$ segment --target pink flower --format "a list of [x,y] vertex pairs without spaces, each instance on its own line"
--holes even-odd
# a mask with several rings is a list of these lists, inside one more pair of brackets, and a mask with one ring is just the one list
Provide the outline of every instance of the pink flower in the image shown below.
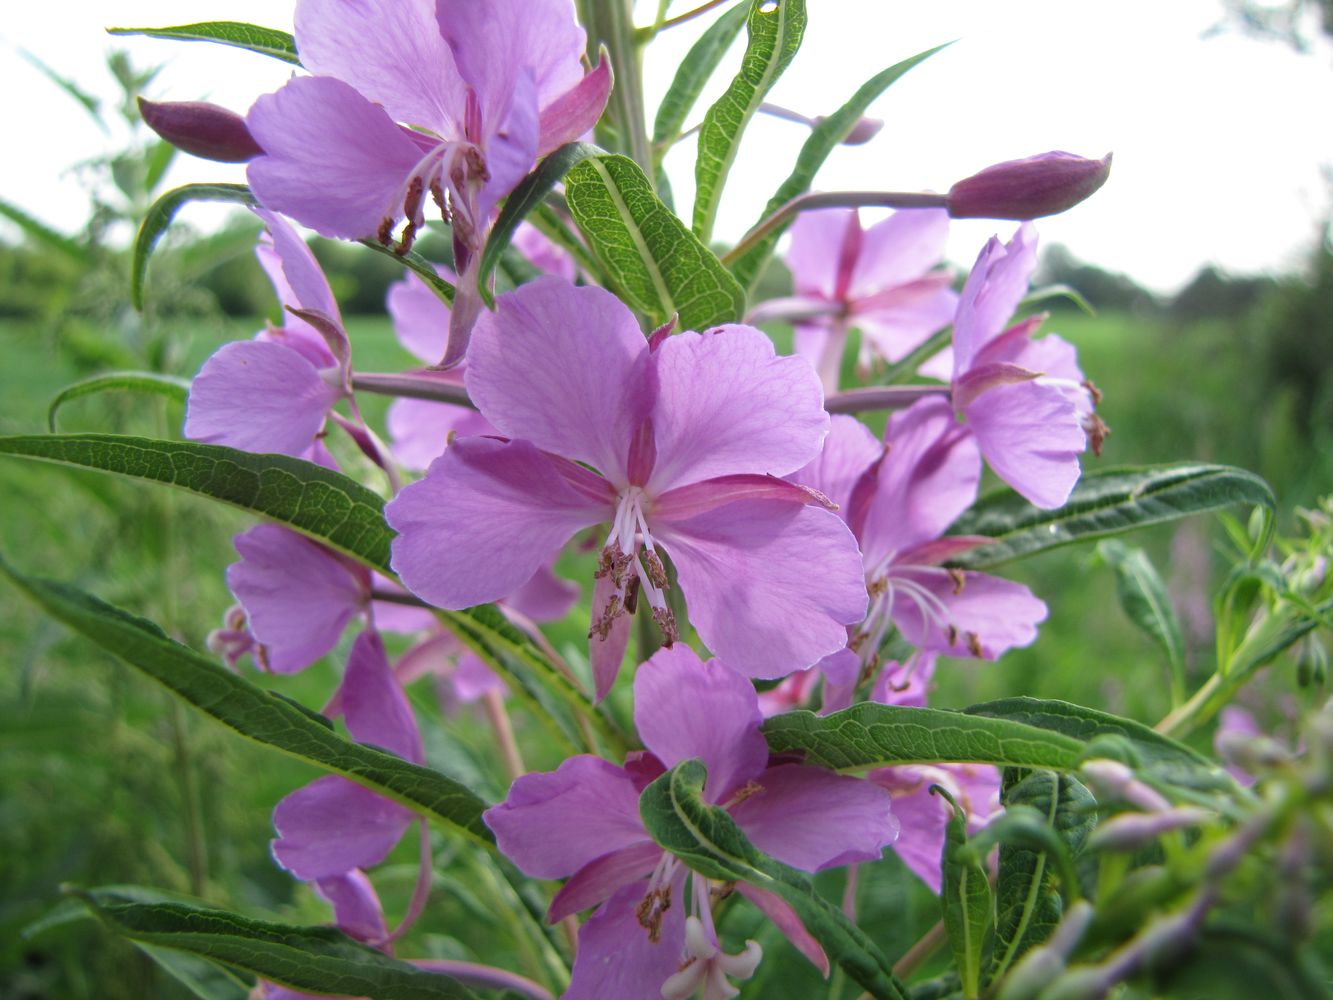
[[815,456],[829,424],[817,378],[804,359],[776,357],[768,337],[748,326],[730,326],[645,341],[630,311],[609,293],[549,278],[532,282],[507,295],[478,323],[466,375],[468,391],[482,413],[508,439],[460,438],[385,509],[396,531],[392,563],[408,589],[437,606],[460,609],[510,594],[578,531],[611,520],[597,578],[590,638],[599,697],[611,689],[626,648],[630,613],[643,601],[671,643],[677,627],[664,593],[670,584],[659,550],[671,556],[698,635],[732,668],[754,677],[778,677],[810,665],[845,644],[845,625],[863,617],[866,598],[854,538],[814,493],[777,479]]

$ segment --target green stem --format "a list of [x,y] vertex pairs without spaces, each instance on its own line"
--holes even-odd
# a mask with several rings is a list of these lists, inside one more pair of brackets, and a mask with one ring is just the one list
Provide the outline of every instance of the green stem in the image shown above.
[[616,134],[616,151],[629,156],[652,178],[653,171],[644,104],[640,47],[632,20],[632,0],[579,0],[578,7],[581,22],[587,32],[589,58],[595,58],[603,45],[608,50],[615,82],[607,109],[607,117]]

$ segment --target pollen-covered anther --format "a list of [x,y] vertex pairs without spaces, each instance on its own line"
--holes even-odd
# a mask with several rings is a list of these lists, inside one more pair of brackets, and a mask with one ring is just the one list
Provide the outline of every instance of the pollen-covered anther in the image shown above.
[[969,631],[965,633],[966,642],[969,652],[975,657],[982,657],[983,652],[979,637],[976,632]]
[[1093,413],[1084,420],[1084,429],[1089,439],[1090,446],[1095,456],[1100,457],[1103,444],[1111,429],[1097,414]]
[[1092,380],[1085,378],[1081,384],[1084,389],[1088,392],[1094,406],[1095,407],[1100,405],[1103,399],[1103,393],[1095,384]]
[[621,597],[617,595],[613,595],[608,602],[602,616],[593,621],[588,634],[589,639],[595,636],[604,641],[609,637],[610,631],[616,618],[624,612]]
[[648,931],[650,941],[655,944],[660,941],[663,917],[671,905],[671,890],[669,885],[662,888],[655,888],[647,893],[636,909],[636,917],[640,925]]
[[652,608],[652,617],[662,633],[662,645],[670,649],[679,638],[677,623],[673,613],[668,607]]
[[764,787],[754,780],[750,780],[743,786],[734,793],[727,803],[727,807],[732,807],[742,802],[751,797],[764,791]]
[[877,597],[887,592],[889,586],[887,578],[882,575],[870,581],[867,588],[869,596],[873,598]]
[[727,899],[735,892],[736,886],[736,881],[725,881],[727,882],[714,883],[710,885],[709,890],[710,897],[716,902]]
[[966,580],[965,575],[963,571],[955,568],[949,568],[947,572],[953,584],[953,593],[955,596],[962,593]]
[[660,590],[666,590],[669,586],[669,581],[665,567],[660,558],[654,550],[646,549],[641,555],[649,580],[652,584]]
[[957,645],[959,634],[957,627],[951,624],[948,627],[948,644],[952,647]]

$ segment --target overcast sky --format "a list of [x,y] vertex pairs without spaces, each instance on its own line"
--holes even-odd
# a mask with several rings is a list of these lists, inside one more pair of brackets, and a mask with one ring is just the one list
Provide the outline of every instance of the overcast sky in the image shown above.
[[[810,115],[830,113],[874,72],[939,42],[959,40],[896,83],[871,109],[887,125],[870,145],[836,150],[817,180],[818,189],[940,189],[990,163],[1057,148],[1095,157],[1115,151],[1111,181],[1093,200],[1063,216],[1038,223],[1044,240],[1064,242],[1079,257],[1127,274],[1155,289],[1172,291],[1208,261],[1237,273],[1278,272],[1300,265],[1329,206],[1323,167],[1333,165],[1333,131],[1326,126],[1333,96],[1333,62],[1326,46],[1303,58],[1279,44],[1229,34],[1202,38],[1222,17],[1218,0],[808,0],[810,19],[804,46],[769,99]],[[0,31],[0,127],[7,138],[0,195],[60,229],[74,231],[85,217],[87,201],[69,165],[115,146],[84,113],[18,54],[23,48],[97,95],[115,92],[101,61],[108,45],[121,45],[139,64],[166,63],[149,96],[177,100],[207,98],[244,112],[256,95],[278,88],[291,68],[265,57],[216,45],[108,37],[100,30],[108,24],[165,25],[212,19],[246,20],[290,30],[292,0],[66,0],[61,3],[9,4]],[[748,228],[787,171],[804,135],[802,127],[760,116],[749,128],[718,223],[718,238],[736,239]],[[649,119],[683,54],[709,19],[702,18],[664,33],[645,58]],[[968,266],[986,237],[1013,225],[971,221],[955,225],[949,256]],[[687,139],[667,158],[679,207],[688,207],[692,192],[693,141]],[[237,169],[180,156],[168,182],[242,179]],[[727,79],[741,56],[740,41],[725,64]],[[640,0],[640,18],[650,19],[656,4]],[[673,13],[688,9],[693,0],[675,0]]]

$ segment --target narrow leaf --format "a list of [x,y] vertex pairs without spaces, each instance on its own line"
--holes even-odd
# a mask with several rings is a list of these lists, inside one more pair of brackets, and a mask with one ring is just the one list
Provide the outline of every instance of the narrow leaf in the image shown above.
[[1035,507],[1008,488],[985,496],[951,526],[950,533],[988,536],[993,542],[966,552],[953,561],[954,565],[972,569],[986,568],[1074,542],[1100,538],[1236,504],[1260,505],[1270,511],[1276,508],[1274,495],[1266,482],[1249,471],[1227,466],[1195,463],[1180,463],[1156,466],[1112,468],[1084,474],[1064,506],[1052,511]]
[[109,134],[107,123],[101,113],[101,101],[95,96],[86,91],[71,79],[62,75],[32,52],[20,47],[18,51],[30,64],[45,76],[64,93],[78,103],[94,121],[104,134]]
[[[1046,939],[1059,923],[1064,907],[1049,851],[1002,842],[996,888],[997,912],[995,962],[991,970],[992,978],[997,977],[1028,949]],[[1096,820],[1095,800],[1085,787],[1071,776],[1038,770],[1013,785],[1003,797],[1006,808],[1025,806],[1035,810],[1063,841],[1071,858],[1076,858]]]
[[293,36],[286,32],[243,22],[223,21],[210,21],[161,28],[141,27],[113,27],[106,30],[113,35],[138,35],[184,41],[207,41],[233,46],[276,58],[294,65],[300,65]]
[[488,304],[492,303],[489,285],[489,278],[499,263],[518,226],[545,198],[550,191],[577,162],[603,151],[588,143],[573,142],[565,145],[552,152],[509,195],[484,247],[480,266],[479,287]]
[[707,804],[702,797],[707,768],[696,759],[682,762],[645,788],[640,800],[640,812],[648,832],[658,844],[703,876],[723,881],[743,881],[779,896],[793,908],[810,934],[820,943],[829,957],[875,998],[906,1000],[906,991],[893,975],[890,964],[875,944],[837,908],[818,895],[807,875],[757,851],[724,809]]
[[382,255],[395,260],[418,276],[447,304],[452,304],[455,293],[454,285],[441,277],[433,264],[414,250],[401,251],[387,246],[373,239],[360,239],[358,243]]
[[[893,65],[872,77],[840,108],[814,128],[798,155],[795,167],[770,199],[760,217],[764,220],[792,199],[809,191],[818,171],[832,151],[848,136],[874,100],[911,69],[946,46],[941,45],[918,54]],[[746,289],[752,289],[786,227],[776,230],[730,264],[732,272]]]
[[40,243],[81,264],[87,264],[92,260],[90,250],[78,241],[51,228],[15,205],[0,198],[0,215],[15,223],[25,234]]
[[769,718],[762,729],[773,754],[802,753],[805,762],[837,770],[854,770],[913,763],[961,762],[1068,770],[1076,767],[1084,744],[1067,735],[1021,722],[947,710],[863,703],[823,717],[808,711],[791,712]]
[[692,230],[705,245],[710,241],[722,190],[738,150],[743,132],[771,88],[789,64],[800,46],[807,20],[804,0],[752,0],[747,19],[749,39],[740,70],[728,89],[706,113],[699,134],[695,170],[696,188]]
[[176,188],[163,194],[149,209],[135,239],[131,268],[130,290],[132,305],[142,311],[144,286],[148,262],[157,244],[181,208],[190,201],[222,201],[251,206],[256,204],[247,185],[224,183],[195,183]]
[[189,381],[180,377],[150,372],[127,372],[106,373],[85,379],[66,387],[55,396],[48,408],[48,426],[51,431],[55,430],[57,412],[64,403],[70,400],[109,391],[125,391],[156,394],[183,404],[188,397]]
[[249,986],[227,969],[208,960],[186,952],[139,941],[136,946],[173,978],[200,1000],[248,1000],[251,992]]
[[26,577],[0,559],[0,573],[53,617],[132,666],[208,716],[252,740],[355,781],[418,812],[443,821],[486,843],[494,839],[480,818],[485,803],[464,786],[443,774],[408,762],[389,753],[342,738],[308,710],[257,687],[210,658],[168,638],[159,627],[65,584]]
[[275,520],[387,573],[392,532],[383,519],[383,498],[348,477],[303,460],[279,455],[258,455],[217,445],[103,434],[0,436],[0,453],[102,471],[173,486]]
[[993,896],[984,861],[962,850],[967,841],[966,814],[943,788],[935,785],[929,790],[946,798],[952,810],[946,829],[941,865],[943,874],[941,900],[944,922],[964,996],[971,1000],[979,996],[982,968],[994,931],[994,907]]
[[113,931],[137,943],[173,949],[227,965],[288,988],[307,992],[399,1000],[468,1000],[475,995],[452,977],[427,971],[389,957],[331,927],[302,927],[254,919],[227,911],[169,901],[147,902],[114,890],[75,890],[75,894]]
[[566,174],[566,198],[575,220],[596,257],[622,299],[658,326],[677,314],[682,329],[700,330],[741,319],[747,298],[737,282],[710,251],[659,201],[643,171],[628,157],[608,154],[585,158]]
[[654,124],[653,137],[656,158],[659,162],[668,145],[676,140],[682,130],[685,120],[711,76],[746,22],[749,15],[748,5],[742,3],[729,10],[711,24],[686,54],[658,108]]
[[1115,571],[1119,601],[1127,616],[1161,648],[1167,659],[1172,679],[1173,704],[1183,701],[1185,684],[1184,643],[1181,626],[1163,581],[1144,550],[1113,540],[1106,540],[1098,544],[1098,553]]

